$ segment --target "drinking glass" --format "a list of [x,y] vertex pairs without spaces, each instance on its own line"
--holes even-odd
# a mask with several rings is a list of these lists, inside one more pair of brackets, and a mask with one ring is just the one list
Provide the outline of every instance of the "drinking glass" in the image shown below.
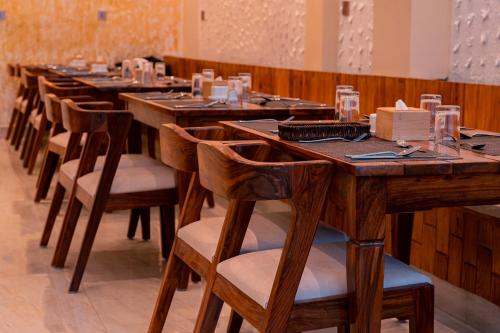
[[436,107],[441,105],[442,103],[442,96],[437,94],[422,94],[420,97],[420,108],[429,111],[431,116],[430,119],[430,139],[434,138],[435,122],[435,117]]
[[233,105],[237,105],[241,106],[243,101],[242,100],[242,82],[239,76],[229,76],[228,79],[228,100],[229,104]]
[[146,85],[150,85],[153,84],[153,74],[154,76],[153,64],[152,62],[148,62],[146,63],[145,63],[143,68],[141,84],[142,83]]
[[250,95],[252,87],[252,78],[251,73],[238,73],[239,78],[241,79],[242,85],[242,97],[244,101],[248,101],[250,97]]
[[156,63],[155,64],[155,75],[158,80],[162,80],[165,78],[166,72],[166,67],[164,62],[158,62]]
[[200,99],[202,98],[202,87],[203,77],[201,73],[194,73],[192,76],[192,94],[193,98]]
[[213,83],[211,87],[211,94],[210,99],[215,100],[221,101],[222,102],[226,102],[228,98],[228,82],[223,80],[215,80],[217,81],[213,81]]
[[202,85],[202,94],[204,98],[209,98],[211,94],[211,88],[215,77],[214,70],[212,69],[202,69],[202,74],[203,78]]
[[434,149],[435,153],[444,154],[449,156],[460,157],[460,107],[456,105],[442,105],[435,108],[435,132]]
[[338,120],[340,117],[339,108],[340,110],[340,104],[339,93],[342,92],[349,91],[353,91],[353,86],[349,85],[338,85],[337,87],[336,85],[336,89],[335,108],[335,112],[334,119]]
[[359,107],[359,92],[355,91],[339,91],[338,95],[339,97],[339,118],[340,122],[347,122],[358,121],[360,112]]
[[133,76],[132,69],[132,65],[130,60],[126,59],[127,60],[123,60],[122,65],[122,78],[125,79],[131,79]]

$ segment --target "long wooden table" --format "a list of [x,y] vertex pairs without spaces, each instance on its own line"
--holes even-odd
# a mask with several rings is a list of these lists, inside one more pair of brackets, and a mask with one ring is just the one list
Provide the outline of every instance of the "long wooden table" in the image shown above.
[[175,78],[171,80],[156,81],[148,84],[143,84],[134,82],[130,79],[126,80],[119,78],[82,77],[73,77],[74,80],[91,87],[102,93],[110,93],[117,94],[123,92],[140,92],[163,91],[163,92],[170,91],[180,91],[189,92],[191,89],[191,82],[188,80],[180,78]]
[[[351,325],[351,332],[380,332],[384,270],[383,263],[385,231],[384,224],[384,214],[389,213],[409,212],[440,207],[491,204],[500,204],[500,157],[483,155],[465,150],[461,150],[461,159],[453,160],[418,160],[363,162],[353,162],[340,157],[339,152],[333,148],[328,152],[324,143],[306,144],[282,140],[276,135],[268,131],[276,128],[276,124],[246,124],[234,122],[222,122],[223,126],[235,136],[250,139],[262,139],[279,149],[306,159],[324,159],[332,162],[334,166],[334,176],[327,195],[325,211],[325,221],[345,231],[351,238],[347,247],[347,271]],[[429,142],[419,142],[420,145],[427,146]],[[364,143],[351,143],[355,145]]]

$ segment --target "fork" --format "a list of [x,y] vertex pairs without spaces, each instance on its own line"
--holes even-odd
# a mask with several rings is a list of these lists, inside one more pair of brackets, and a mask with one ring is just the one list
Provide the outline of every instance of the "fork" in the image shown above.
[[352,159],[379,159],[383,158],[394,159],[400,158],[406,156],[408,156],[417,151],[422,147],[417,145],[399,152],[390,151],[386,151],[371,153],[362,154],[354,155],[346,155],[344,156],[349,157]]
[[175,108],[206,108],[211,107],[217,104],[225,104],[216,99],[215,101],[214,101],[207,103],[190,104],[186,104],[174,105]]
[[282,123],[291,121],[292,120],[296,117],[294,116],[290,116],[290,117],[282,121],[270,118],[268,119],[262,119],[244,120],[238,120],[239,123],[250,123],[267,122],[282,122]]

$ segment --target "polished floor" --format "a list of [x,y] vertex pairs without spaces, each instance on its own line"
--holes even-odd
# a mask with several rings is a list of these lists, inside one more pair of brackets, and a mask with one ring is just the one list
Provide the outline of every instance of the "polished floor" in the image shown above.
[[[38,244],[50,202],[46,200],[39,204],[33,203],[35,176],[28,176],[22,167],[17,153],[1,138],[0,143],[0,229],[2,233],[0,244],[0,332],[37,332],[93,332],[142,332],[146,331],[159,286],[164,263],[158,254],[158,217],[156,209],[153,213],[152,241],[128,240],[126,234],[129,212],[114,212],[104,216],[84,278],[80,293],[69,294],[67,290],[81,239],[86,215],[84,211],[69,255],[66,268],[61,270],[50,267],[51,257],[62,217],[60,216],[48,248],[40,248]],[[471,318],[498,318],[498,308],[489,306],[468,293],[454,289],[444,282],[436,280],[439,284],[437,289],[436,332],[478,332],[477,328],[470,327]],[[188,291],[176,293],[164,332],[188,333],[192,330],[203,288],[201,284],[191,285]],[[383,332],[408,332],[408,325],[396,320],[384,320]],[[278,204],[257,207],[261,211],[272,214],[279,218],[286,218],[286,206]],[[465,310],[456,317],[449,314],[449,306],[456,306],[471,299],[481,304]],[[224,204],[221,199],[215,209],[204,209],[204,216],[224,215]],[[229,309],[225,308],[217,332],[224,332]],[[256,332],[249,325],[245,324],[242,333]],[[335,332],[334,328],[320,332]]]

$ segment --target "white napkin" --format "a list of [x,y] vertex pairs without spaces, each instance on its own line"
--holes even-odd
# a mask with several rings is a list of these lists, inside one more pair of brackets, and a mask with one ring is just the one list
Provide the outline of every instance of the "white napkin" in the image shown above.
[[395,104],[395,109],[399,111],[408,111],[408,108],[404,101],[400,99],[398,99]]

